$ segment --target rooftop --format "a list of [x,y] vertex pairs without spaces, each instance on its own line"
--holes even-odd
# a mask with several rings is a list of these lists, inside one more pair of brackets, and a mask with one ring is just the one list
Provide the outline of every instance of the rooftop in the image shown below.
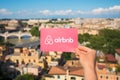
[[115,57],[111,54],[107,54],[106,57],[109,62],[116,62],[116,61]]
[[58,66],[60,67],[51,67],[50,71],[47,73],[50,75],[66,75],[68,73],[66,71],[68,70],[70,75],[83,76],[84,75],[83,70],[83,68],[79,67],[73,67],[66,69],[64,68],[66,67],[62,67]]
[[106,68],[106,65],[99,64],[96,66],[100,69],[102,69]]
[[53,75],[62,74],[60,75],[65,75],[66,74],[66,70],[62,67],[51,67],[50,72],[49,70],[48,74]]
[[116,53],[120,55],[120,48],[119,48],[114,51],[118,52]]

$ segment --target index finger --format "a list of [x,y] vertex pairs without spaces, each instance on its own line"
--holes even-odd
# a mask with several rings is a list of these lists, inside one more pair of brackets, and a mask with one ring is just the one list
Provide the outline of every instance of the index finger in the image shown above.
[[89,48],[84,46],[79,46],[78,49],[82,51],[86,52],[92,49]]

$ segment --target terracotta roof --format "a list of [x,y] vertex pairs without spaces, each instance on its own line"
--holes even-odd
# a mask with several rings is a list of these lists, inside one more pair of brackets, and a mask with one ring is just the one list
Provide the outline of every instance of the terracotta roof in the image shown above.
[[68,70],[70,70],[69,73],[70,75],[83,76],[84,76],[83,68],[77,67],[79,68],[74,67],[70,69]]
[[97,64],[99,65],[96,66],[100,69],[106,68],[106,66],[104,65]]
[[120,55],[120,48],[119,48],[114,51],[118,52],[116,53]]
[[[50,71],[47,73],[50,75],[66,75],[66,71],[68,70],[63,67],[51,67]],[[84,75],[83,70],[83,68],[79,67],[71,67],[73,68],[68,68],[69,72],[70,75],[83,76]]]
[[49,52],[45,51],[45,53],[44,51],[42,55],[47,56],[49,56]]
[[106,57],[109,62],[116,62],[116,61],[115,57],[111,54],[107,54]]
[[66,73],[65,69],[62,67],[51,67],[50,71],[47,73],[50,74],[55,75],[60,74],[65,75]]

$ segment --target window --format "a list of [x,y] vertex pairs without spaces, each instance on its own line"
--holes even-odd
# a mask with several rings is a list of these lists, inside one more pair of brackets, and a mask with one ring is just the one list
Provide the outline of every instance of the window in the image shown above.
[[58,75],[57,78],[60,79],[60,75]]
[[21,63],[24,64],[25,64],[24,60],[22,60]]
[[116,80],[119,80],[119,77],[116,77]]
[[48,59],[46,56],[45,59]]
[[72,65],[74,65],[74,62],[72,60]]
[[28,61],[31,62],[31,60]]
[[108,76],[106,76],[106,79],[108,79]]
[[16,62],[16,66],[20,65],[19,64],[19,60],[17,58]]
[[83,80],[84,80],[84,78],[80,79]]
[[37,60],[34,60],[34,64],[36,61]]
[[31,53],[29,53],[28,56],[31,56]]
[[76,78],[75,77],[71,77],[71,80],[76,80]]
[[18,58],[16,61],[17,64],[19,64]]

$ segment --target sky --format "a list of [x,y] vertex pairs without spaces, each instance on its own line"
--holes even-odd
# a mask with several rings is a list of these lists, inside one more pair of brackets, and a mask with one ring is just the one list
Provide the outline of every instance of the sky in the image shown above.
[[85,18],[120,18],[120,0],[0,0],[0,19],[5,18],[17,18],[21,19],[32,18],[78,18],[76,17]]

